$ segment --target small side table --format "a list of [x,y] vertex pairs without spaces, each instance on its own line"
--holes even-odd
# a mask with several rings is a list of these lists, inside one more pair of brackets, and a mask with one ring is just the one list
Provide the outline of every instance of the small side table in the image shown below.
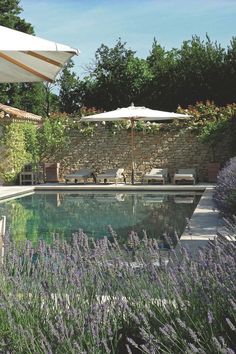
[[26,183],[30,184],[32,185],[36,183],[36,173],[34,172],[21,172],[20,175],[20,185],[22,185]]

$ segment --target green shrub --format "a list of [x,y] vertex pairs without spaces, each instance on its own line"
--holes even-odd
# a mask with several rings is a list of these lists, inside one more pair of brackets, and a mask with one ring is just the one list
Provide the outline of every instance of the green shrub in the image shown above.
[[[32,162],[33,158],[32,154],[27,148],[29,145],[26,139],[25,130],[27,130],[30,123],[12,123],[5,128],[5,132],[2,143],[5,148],[7,157],[7,161],[2,161],[3,178],[7,182],[14,182],[22,168],[26,164]],[[28,136],[29,139],[29,133]]]

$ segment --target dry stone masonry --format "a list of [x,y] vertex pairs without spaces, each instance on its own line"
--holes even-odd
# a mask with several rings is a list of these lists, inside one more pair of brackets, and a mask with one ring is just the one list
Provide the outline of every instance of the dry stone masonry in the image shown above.
[[[200,182],[207,181],[208,171],[207,173],[208,163],[212,161],[212,153],[210,148],[207,144],[200,143],[195,134],[187,130],[177,132],[161,130],[153,133],[139,132],[135,131],[135,151],[136,173],[136,180],[139,181],[144,174],[155,167],[164,167],[168,168],[171,178],[178,168],[195,168]],[[77,132],[71,137],[72,141],[72,146],[70,152],[61,163],[62,169],[62,174],[84,167],[93,167],[97,173],[116,166],[125,168],[128,179],[130,178],[131,168],[131,140],[130,131],[126,130],[121,130],[114,133],[110,131],[103,126],[97,126],[92,135],[86,136]],[[231,157],[231,151],[226,138],[216,149],[216,157],[217,161],[223,163]]]

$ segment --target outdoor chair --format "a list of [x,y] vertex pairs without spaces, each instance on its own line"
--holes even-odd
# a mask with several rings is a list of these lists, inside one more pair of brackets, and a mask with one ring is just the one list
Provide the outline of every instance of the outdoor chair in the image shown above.
[[178,172],[174,174],[174,180],[173,178],[174,184],[180,183],[184,183],[184,184],[188,183],[192,183],[195,184],[196,182],[196,170],[193,168],[190,168],[186,169],[178,169]]
[[96,177],[92,168],[84,168],[77,171],[75,171],[69,174],[64,177],[65,179],[66,185],[70,180],[74,180],[74,183],[78,183],[78,180],[81,179],[82,179],[84,183],[87,183],[87,180],[90,178],[92,178],[95,184],[96,182]]
[[36,183],[36,174],[35,170],[33,166],[33,164],[27,164],[23,166],[22,170],[19,175],[19,184],[22,185],[26,184],[30,184],[32,185]]
[[122,179],[125,184],[126,182],[126,177],[124,173],[124,169],[122,168],[116,168],[112,169],[109,169],[103,173],[97,175],[97,181],[102,180],[105,182],[103,183],[107,183],[107,181],[111,179],[114,180],[115,180],[115,184],[117,184],[117,181],[120,179]]
[[143,183],[145,182],[149,183],[153,181],[163,183],[161,184],[166,184],[164,183],[168,182],[168,169],[164,168],[154,168],[148,173],[146,173],[143,177]]
[[44,182],[47,183],[58,183],[59,181],[59,175],[60,163],[45,163],[43,164],[44,178]]

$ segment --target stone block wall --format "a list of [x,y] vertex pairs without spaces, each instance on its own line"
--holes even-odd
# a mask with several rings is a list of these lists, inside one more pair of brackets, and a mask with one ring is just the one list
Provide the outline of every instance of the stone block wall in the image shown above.
[[[169,169],[171,178],[178,168],[195,168],[199,177],[199,181],[207,181],[208,174],[207,169],[208,164],[212,159],[212,152],[208,145],[200,143],[196,135],[187,130],[176,132],[161,130],[155,133],[135,132],[135,156],[136,170],[135,177],[138,182],[146,171],[150,171],[153,167],[165,167]],[[85,136],[81,134],[73,134],[72,138],[72,145],[68,154],[61,163],[62,168],[61,175],[85,166],[88,167],[92,166],[98,173],[110,168],[117,167],[124,167],[129,181],[131,170],[131,136],[130,131],[123,130],[119,131],[114,134],[103,126],[98,126],[95,130],[92,136]],[[227,138],[223,141],[219,142],[216,152],[216,157],[217,161],[223,163],[231,157],[232,153]]]

